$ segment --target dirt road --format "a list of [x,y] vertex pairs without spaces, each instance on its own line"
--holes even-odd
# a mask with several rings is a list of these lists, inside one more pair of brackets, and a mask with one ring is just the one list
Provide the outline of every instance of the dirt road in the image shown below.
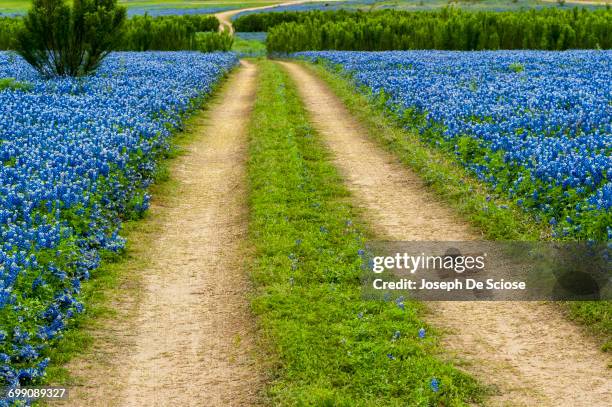
[[[215,15],[220,21],[219,31],[224,31],[228,29],[230,33],[234,34],[234,29],[231,21],[232,17],[239,13],[247,11],[271,9],[277,7],[281,7],[285,6],[301,4],[319,1],[321,0],[297,0],[295,1],[291,1],[274,5],[237,9],[225,11],[215,14]],[[330,0],[327,2],[344,1],[342,0]]]
[[[608,357],[599,350],[593,340],[583,335],[577,327],[563,318],[555,308],[549,305],[531,302],[439,302],[430,304],[429,322],[448,332],[444,338],[443,347],[469,363],[465,368],[485,383],[494,386],[498,391],[490,400],[493,405],[562,406],[584,406],[607,405],[612,402],[612,375],[607,366]],[[283,65],[294,79],[315,127],[323,136],[334,157],[334,161],[343,175],[359,206],[363,207],[373,229],[379,232],[381,237],[397,240],[449,241],[479,239],[478,235],[426,190],[422,182],[412,173],[367,138],[367,133],[323,82],[300,64],[284,62]]]

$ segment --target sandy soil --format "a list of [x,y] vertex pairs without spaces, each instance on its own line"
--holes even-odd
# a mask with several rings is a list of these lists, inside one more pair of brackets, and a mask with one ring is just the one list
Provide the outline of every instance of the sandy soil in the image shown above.
[[[554,306],[535,302],[430,302],[429,321],[444,331],[443,346],[466,365],[462,367],[496,390],[489,402],[494,405],[561,406],[595,406],[612,405],[612,374],[608,367],[609,357],[600,351],[592,339],[582,334],[579,328],[562,317]],[[283,62],[284,66],[294,79],[315,127],[323,136],[334,157],[335,163],[343,175],[359,206],[363,207],[373,227],[382,237],[397,240],[433,240],[446,241],[479,239],[478,235],[433,197],[416,176],[367,138],[367,133],[323,82],[299,64]]]
[[255,402],[259,385],[259,376],[250,356],[252,327],[246,295],[249,284],[242,266],[241,243],[246,232],[247,216],[245,180],[246,132],[247,119],[254,101],[256,73],[255,66],[246,63],[231,84],[223,101],[212,109],[203,137],[190,146],[190,151],[173,173],[181,186],[173,206],[168,211],[166,228],[152,249],[154,264],[147,274],[146,291],[136,332],[136,348],[127,364],[127,387],[122,405],[129,406],[246,405]]
[[130,322],[118,321],[124,332],[112,332],[126,339],[114,344],[125,348],[105,352],[106,356],[115,356],[112,362],[94,363],[87,371],[87,381],[69,402],[73,406],[241,406],[258,404],[263,375],[253,361],[254,326],[248,303],[249,284],[242,254],[248,219],[245,165],[247,144],[246,129],[256,90],[256,67],[244,61],[241,67],[226,84],[224,92],[197,125],[202,135],[189,145],[187,153],[174,163],[171,173],[178,186],[176,195],[165,199],[162,206],[154,200],[149,218],[163,220],[147,249],[136,255],[148,258],[149,265],[142,273],[142,296]]

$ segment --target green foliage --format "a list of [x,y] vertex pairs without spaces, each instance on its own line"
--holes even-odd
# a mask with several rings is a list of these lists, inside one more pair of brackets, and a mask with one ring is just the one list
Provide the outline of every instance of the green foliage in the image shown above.
[[513,63],[509,65],[509,69],[514,72],[517,73],[523,72],[525,68],[523,64],[519,63]]
[[223,51],[231,51],[234,39],[234,38],[228,31],[219,32],[197,33],[196,38],[197,50],[204,52]]
[[[435,334],[429,330],[426,339],[419,339],[418,330],[425,325],[420,318],[421,305],[407,301],[403,310],[394,302],[366,300],[361,295],[361,260],[357,253],[365,239],[356,211],[348,204],[349,195],[318,134],[311,126],[294,85],[277,65],[270,62],[261,62],[261,78],[249,131],[251,141],[248,168],[250,187],[250,239],[254,249],[252,272],[257,294],[253,304],[275,364],[269,391],[271,404],[293,406],[463,405],[479,401],[481,390],[472,378],[434,356],[438,350]],[[433,377],[441,380],[440,392],[433,392],[428,385]]]
[[13,78],[0,78],[0,91],[9,90],[13,90],[28,91],[32,89],[32,84],[26,82],[22,82],[18,81]]
[[17,34],[17,49],[22,57],[44,76],[83,76],[95,70],[103,59],[121,40],[121,29],[126,16],[125,8],[117,7],[117,0],[74,0],[72,7],[67,6],[64,0],[34,0],[32,8],[23,21],[24,27]]
[[23,20],[19,18],[0,17],[0,50],[7,50],[16,48],[16,41],[18,32],[23,28]]
[[[324,13],[320,11],[314,11],[310,12],[280,12],[258,13],[248,14],[238,17],[233,21],[233,25],[236,32],[260,32],[269,31],[270,28],[283,23],[294,22],[302,22],[311,17],[324,15],[328,18],[334,18],[332,17],[338,13]],[[337,14],[345,13],[344,11]]]
[[314,11],[302,13],[269,13],[253,14],[238,18],[234,24],[239,31],[268,31],[267,46],[269,52],[284,53],[307,50],[381,50],[436,49],[459,50],[512,49],[541,49],[552,50],[601,48],[608,49],[612,47],[612,11],[605,9],[590,11],[586,9],[556,9],[526,10],[510,12],[468,12],[453,8],[446,8],[439,11],[413,12],[387,10],[368,12],[354,12],[340,11],[328,12]]
[[[197,38],[200,32],[216,32],[220,24],[216,17],[207,15],[166,16],[154,17],[145,14],[144,16],[134,16],[127,21],[123,40],[116,49],[134,51],[161,50],[200,50],[200,42]],[[220,50],[224,48],[213,48],[212,50]],[[226,45],[222,41],[220,44]]]
[[601,337],[603,341],[602,350],[608,352],[612,352],[612,301],[576,301],[566,303],[570,318],[574,319],[584,324],[597,335]]

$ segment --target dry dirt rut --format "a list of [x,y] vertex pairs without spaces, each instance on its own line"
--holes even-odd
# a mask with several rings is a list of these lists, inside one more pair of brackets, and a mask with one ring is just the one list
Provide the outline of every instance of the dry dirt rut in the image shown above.
[[164,223],[150,250],[151,265],[144,273],[144,294],[133,333],[135,348],[124,362],[126,388],[118,406],[237,406],[254,404],[259,386],[259,376],[251,358],[251,329],[247,293],[248,281],[243,270],[240,252],[247,225],[245,163],[247,143],[246,129],[255,94],[256,67],[245,62],[232,77],[218,103],[211,107],[198,139],[190,144],[187,152],[174,167],[172,174],[178,184],[177,195],[169,199],[168,207],[151,209],[163,213]]
[[[483,382],[496,387],[499,391],[488,401],[494,405],[561,406],[595,406],[612,405],[612,377],[607,365],[607,358],[590,338],[584,336],[577,327],[563,318],[554,307],[540,303],[480,302],[438,302],[430,304],[429,321],[447,332],[443,341],[444,348],[468,363],[466,368]],[[284,62],[282,64],[294,79],[314,126],[322,135],[334,157],[334,161],[359,204],[365,209],[373,227],[381,236],[395,240],[428,240],[451,241],[471,240],[479,238],[469,227],[435,199],[426,189],[417,177],[367,138],[366,132],[322,81],[301,65]]]

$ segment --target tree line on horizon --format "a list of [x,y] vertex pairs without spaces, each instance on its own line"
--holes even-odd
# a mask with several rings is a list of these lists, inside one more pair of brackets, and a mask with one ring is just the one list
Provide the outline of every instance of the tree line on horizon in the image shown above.
[[485,11],[473,12],[450,8],[445,8],[439,11],[409,11],[387,10],[369,12],[333,11],[318,11],[250,14],[238,18],[234,24],[237,31],[267,31],[267,48],[270,53],[286,53],[310,50],[368,50],[372,51],[421,49],[462,50],[532,49],[541,50],[592,49],[612,49],[612,10],[608,8],[591,11],[584,8],[564,9],[549,9],[496,12]]

